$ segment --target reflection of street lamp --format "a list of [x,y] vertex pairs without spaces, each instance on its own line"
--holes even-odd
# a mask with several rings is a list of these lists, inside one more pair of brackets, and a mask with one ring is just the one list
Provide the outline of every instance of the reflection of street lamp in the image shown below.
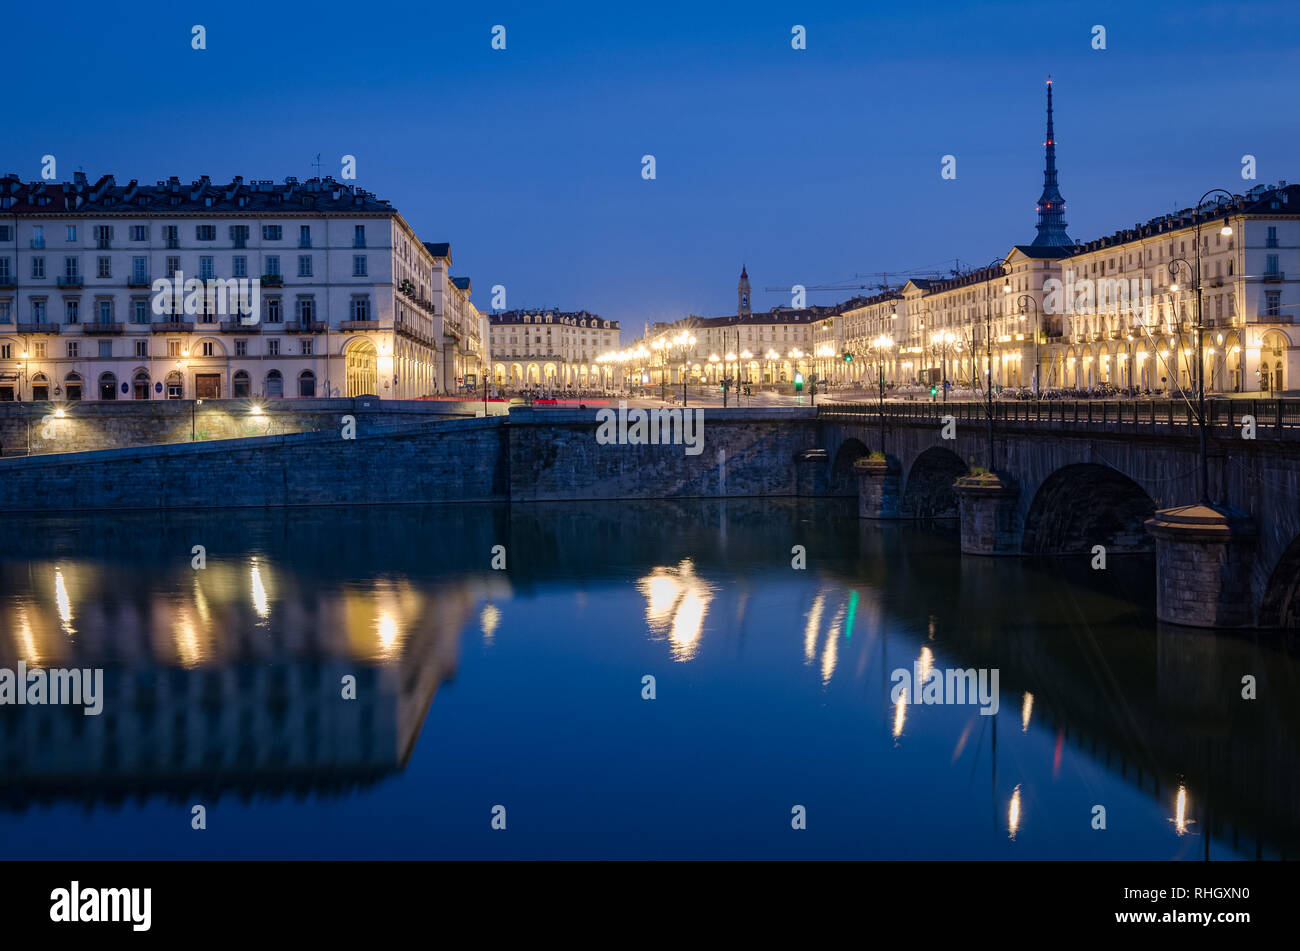
[[191,436],[192,442],[196,440],[196,409],[197,405],[201,405],[203,401],[200,397],[191,404],[192,416],[192,431]]
[[775,375],[773,367],[773,363],[780,359],[780,354],[770,347],[765,356],[768,363],[768,369],[769,383],[775,384]]
[[[1195,297],[1196,335],[1198,407],[1197,412],[1199,432],[1200,474],[1201,504],[1208,507],[1210,503],[1208,492],[1208,456],[1204,378],[1205,374],[1204,333],[1202,302],[1201,235],[1202,219],[1198,218],[1196,224],[1196,259],[1194,268],[1185,258],[1176,258],[1168,264],[1169,273],[1176,278],[1179,264],[1185,265],[1192,274]],[[1203,194],[1196,206],[1198,211],[1211,194],[1222,193],[1234,202],[1239,197],[1225,189],[1214,188]],[[1232,233],[1228,215],[1224,214],[1220,234],[1229,237]],[[1180,286],[1176,283],[1170,285],[1171,292],[1177,292]]]

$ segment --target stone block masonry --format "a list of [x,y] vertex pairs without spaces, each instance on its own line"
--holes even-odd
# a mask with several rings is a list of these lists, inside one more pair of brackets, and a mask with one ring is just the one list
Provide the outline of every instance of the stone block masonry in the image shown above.
[[505,500],[508,489],[504,444],[505,429],[499,418],[447,420],[396,431],[358,421],[355,439],[344,439],[337,416],[334,428],[308,433],[63,454],[0,460],[0,512],[34,512],[415,503]]
[[[281,435],[332,429],[341,415],[353,415],[364,430],[380,425],[398,428],[425,420],[473,417],[482,410],[483,403],[452,401],[384,401],[374,398],[349,399],[280,399],[256,401],[244,399],[204,400],[201,405],[191,400],[112,401],[0,403],[0,456],[83,451],[190,442],[193,434],[199,441]],[[63,409],[63,419],[55,416],[56,409]],[[498,411],[502,404],[488,404]]]

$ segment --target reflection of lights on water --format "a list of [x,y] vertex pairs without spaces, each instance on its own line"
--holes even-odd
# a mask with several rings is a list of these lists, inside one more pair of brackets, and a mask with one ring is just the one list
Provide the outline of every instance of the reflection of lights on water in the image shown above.
[[838,639],[835,633],[841,625],[846,609],[841,605],[831,623],[827,638],[823,650],[821,671],[823,684],[828,684],[836,668],[838,652]]
[[921,650],[919,661],[919,682],[915,685],[919,696],[923,690],[922,689],[929,679],[930,675],[934,668],[934,657],[932,652],[928,646],[923,646]]
[[642,581],[642,590],[647,600],[647,618],[653,621],[664,621],[681,595],[681,587],[675,577],[665,574],[651,577]]
[[382,646],[386,651],[392,648],[398,637],[398,629],[396,621],[390,614],[385,613],[378,618],[377,627],[378,637]]
[[1023,696],[1021,716],[1022,720],[1022,732],[1026,732],[1030,723],[1033,705],[1033,696],[1030,692],[1026,691]]
[[844,637],[850,640],[855,621],[859,599],[859,594],[856,590],[852,590],[850,594],[844,630]]
[[201,621],[203,622],[205,629],[210,629],[212,624],[211,614],[209,604],[205,596],[199,583],[199,573],[196,571],[194,579],[194,594],[195,604]]
[[670,635],[670,639],[680,659],[685,659],[694,653],[695,646],[702,632],[703,621],[707,610],[708,600],[698,591],[693,589],[684,594],[674,616]]
[[895,708],[895,715],[892,734],[896,740],[901,734],[905,723],[908,698],[907,688],[904,686],[900,691]]
[[1185,784],[1180,783],[1175,801],[1175,814],[1171,820],[1175,825],[1176,834],[1180,836],[1187,834],[1189,825],[1194,824],[1193,820],[1187,818],[1188,795]]
[[657,566],[648,577],[638,580],[638,587],[646,601],[646,617],[649,628],[655,633],[667,633],[675,659],[682,662],[691,659],[697,650],[713,589],[695,575],[693,563],[688,559],[682,561],[675,570]]
[[1008,815],[1009,838],[1013,840],[1015,839],[1021,819],[1021,800],[1020,785],[1016,785],[1010,803]]
[[[25,608],[20,606],[17,610],[18,616],[18,622],[15,634],[16,645],[20,655],[27,664],[38,667],[40,659]],[[25,689],[25,685],[18,688]]]
[[255,558],[252,563],[251,570],[252,601],[254,609],[258,616],[264,619],[269,616],[269,604],[265,588],[263,584],[259,567]]
[[499,625],[501,614],[500,610],[494,605],[490,604],[486,604],[481,612],[480,621],[481,629],[486,641],[491,641]]
[[175,633],[176,647],[182,666],[188,668],[197,666],[201,658],[201,651],[197,633],[191,619],[186,617],[179,620]]
[[804,647],[806,661],[811,662],[815,655],[817,638],[824,606],[825,594],[820,591],[816,596],[807,618]]
[[70,600],[61,569],[55,568],[55,589],[57,606],[63,630],[67,634],[73,634],[74,630],[71,624],[72,614]]

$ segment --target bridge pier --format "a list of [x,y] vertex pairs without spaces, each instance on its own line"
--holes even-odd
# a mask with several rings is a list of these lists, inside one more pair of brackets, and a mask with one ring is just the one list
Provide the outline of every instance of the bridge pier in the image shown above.
[[1009,477],[995,473],[984,473],[962,477],[954,483],[953,489],[959,500],[961,549],[964,554],[995,555],[1019,555],[1021,551],[1021,535],[1017,512],[1019,488]]
[[854,472],[858,479],[859,518],[870,519],[896,519],[900,517],[901,501],[901,466],[898,460],[892,457],[862,457],[854,463]]
[[1250,580],[1257,530],[1249,517],[1230,507],[1195,504],[1157,511],[1145,524],[1147,531],[1156,538],[1157,615],[1160,621],[1194,627],[1213,628],[1251,627],[1255,624]]

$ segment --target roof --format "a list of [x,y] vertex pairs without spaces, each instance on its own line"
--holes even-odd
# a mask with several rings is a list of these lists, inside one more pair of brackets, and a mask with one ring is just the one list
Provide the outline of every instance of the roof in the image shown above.
[[423,242],[425,248],[436,258],[446,258],[450,264],[451,259],[449,242]]
[[469,277],[452,277],[451,280],[454,285],[459,289],[468,291],[471,287],[471,282]]
[[596,321],[599,329],[617,330],[619,326],[618,321],[608,320],[597,315],[583,310],[575,312],[564,312],[554,308],[543,309],[519,309],[488,313],[489,324],[514,324],[523,323],[525,317],[552,317],[552,323],[575,324],[582,320]]
[[92,185],[83,173],[77,173],[72,182],[25,182],[12,173],[0,179],[0,212],[13,215],[47,215],[128,216],[199,213],[235,216],[291,212],[381,215],[397,214],[392,204],[352,185],[338,182],[328,176],[301,181],[289,176],[280,185],[270,180],[245,180],[239,175],[226,184],[214,183],[206,175],[185,184],[176,176],[152,185],[140,184],[137,179],[118,186],[113,175],[104,175]]

